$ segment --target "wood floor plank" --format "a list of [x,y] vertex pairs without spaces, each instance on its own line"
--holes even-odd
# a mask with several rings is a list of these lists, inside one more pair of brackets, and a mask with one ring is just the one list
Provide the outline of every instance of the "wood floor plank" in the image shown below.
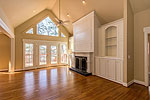
[[135,84],[134,84],[128,88],[124,87],[121,85],[102,78],[95,76],[90,76],[86,77],[71,71],[69,71],[68,67],[64,66],[65,67],[59,67],[42,69],[34,70],[29,71],[19,72],[12,74],[0,73],[0,100],[149,100],[149,97],[148,88],[141,85]]

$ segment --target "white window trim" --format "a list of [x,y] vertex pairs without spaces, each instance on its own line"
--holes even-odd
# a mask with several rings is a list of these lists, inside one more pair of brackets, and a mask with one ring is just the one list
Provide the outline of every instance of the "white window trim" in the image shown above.
[[[62,64],[61,61],[61,56],[60,45],[62,44],[66,44],[68,47],[67,42],[52,41],[37,40],[27,39],[23,39],[23,69],[33,69],[47,67],[53,66],[64,65],[68,65],[66,64]],[[33,43],[34,47],[34,51],[38,53],[33,55],[34,56],[33,59],[34,63],[33,61],[33,66],[29,67],[25,67],[25,57],[24,59],[25,53],[25,43]],[[39,45],[46,45],[47,47],[47,64],[45,65],[39,65],[39,51],[36,50],[40,50],[36,48],[39,48]],[[51,64],[51,55],[50,49],[51,45],[56,45],[57,47],[57,53],[58,51],[57,56],[58,56],[57,59],[57,64]],[[68,62],[68,54],[67,56],[67,64]],[[67,51],[68,53],[68,49],[67,47]],[[50,53],[48,53],[49,51]]]

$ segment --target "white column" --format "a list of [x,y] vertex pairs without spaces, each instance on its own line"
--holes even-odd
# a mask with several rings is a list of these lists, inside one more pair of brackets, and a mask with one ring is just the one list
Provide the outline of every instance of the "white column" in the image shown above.
[[11,38],[11,61],[9,63],[9,72],[14,72],[14,71],[15,67],[14,69],[15,65],[15,38]]

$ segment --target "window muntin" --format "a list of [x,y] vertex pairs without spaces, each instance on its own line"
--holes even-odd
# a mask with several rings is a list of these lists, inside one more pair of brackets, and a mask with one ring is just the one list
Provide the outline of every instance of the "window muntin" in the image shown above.
[[39,65],[46,65],[47,63],[47,46],[45,45],[40,45],[39,48]]
[[51,64],[57,64],[57,46],[51,46]]
[[33,34],[33,28],[30,29],[25,33],[29,34]]
[[47,18],[46,18],[39,23],[37,25],[37,34],[42,35],[55,36],[59,36],[58,28],[52,21],[48,16]]
[[26,43],[25,46],[25,67],[29,67],[33,66],[33,44],[30,44]]

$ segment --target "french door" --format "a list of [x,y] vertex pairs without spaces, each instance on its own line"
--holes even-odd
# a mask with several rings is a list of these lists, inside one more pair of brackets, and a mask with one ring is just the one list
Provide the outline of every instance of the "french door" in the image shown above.
[[67,59],[68,55],[67,50],[67,44],[65,43],[61,43],[60,46],[60,54],[61,60],[61,64],[67,64]]
[[52,45],[50,46],[50,50],[51,56],[50,54],[51,58],[51,64],[58,64],[58,46],[56,45]]
[[63,64],[67,64],[67,43],[57,42],[50,42],[31,40],[24,40],[23,45],[24,45],[23,48],[23,54],[24,56],[23,61],[25,70],[27,68],[33,68],[33,67],[35,68],[51,66]]
[[33,65],[33,57],[34,53],[33,49],[34,49],[33,43],[25,43],[25,53],[24,57],[25,63],[25,67],[32,67]]
[[39,60],[39,65],[43,66],[41,65],[47,65],[47,45],[39,45],[39,58],[38,56]]

